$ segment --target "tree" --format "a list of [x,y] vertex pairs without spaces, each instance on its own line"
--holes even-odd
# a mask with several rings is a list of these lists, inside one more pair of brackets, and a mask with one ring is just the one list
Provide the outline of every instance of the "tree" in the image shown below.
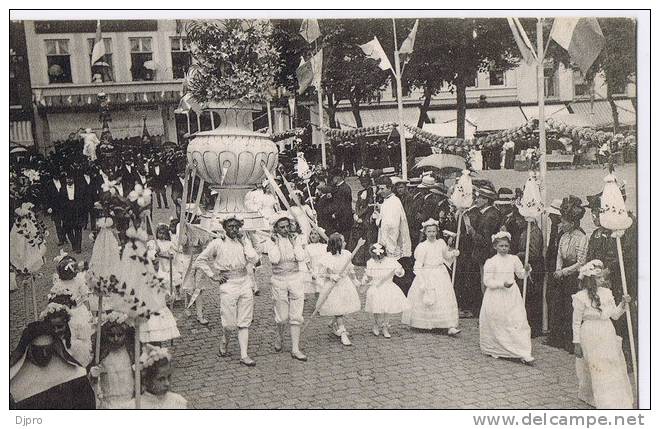
[[636,23],[634,19],[626,18],[599,18],[599,22],[605,39],[605,45],[592,67],[591,73],[603,72],[607,86],[606,97],[611,107],[615,134],[620,127],[617,106],[613,97],[613,92],[617,89],[625,87],[636,73]]

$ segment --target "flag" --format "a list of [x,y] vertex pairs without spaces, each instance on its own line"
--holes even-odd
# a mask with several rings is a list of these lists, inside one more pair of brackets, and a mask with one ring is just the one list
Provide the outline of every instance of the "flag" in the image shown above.
[[532,45],[527,35],[518,18],[507,18],[510,27],[513,34],[514,39],[518,47],[522,57],[527,64],[530,65],[534,64],[537,58]]
[[553,24],[550,34],[550,38],[555,40],[561,47],[567,50],[572,61],[577,64],[582,72],[586,73],[598,56],[605,45],[605,38],[603,34],[596,18],[592,17],[585,18],[555,18]]
[[106,53],[105,48],[104,42],[102,37],[100,20],[97,21],[97,26],[95,40],[92,51],[91,58],[91,65],[94,65],[97,61],[102,60]]
[[310,60],[312,68],[313,75],[313,79],[312,83],[316,88],[316,89],[320,91],[321,87],[322,74],[323,52],[321,48]]
[[296,71],[296,75],[298,82],[299,86],[298,93],[301,94],[311,85],[314,79],[314,74],[313,67],[311,62],[305,62],[301,56],[301,61]]
[[409,35],[403,42],[399,51],[400,54],[412,54],[414,46],[417,31],[418,27],[419,19],[417,19]]
[[382,70],[387,70],[389,69],[393,71],[393,69],[389,60],[376,36],[374,39],[366,44],[360,45],[360,47],[367,57],[375,60],[379,62],[378,66]]
[[319,25],[317,19],[304,19],[300,29],[300,33],[305,40],[309,43],[311,43],[321,36]]

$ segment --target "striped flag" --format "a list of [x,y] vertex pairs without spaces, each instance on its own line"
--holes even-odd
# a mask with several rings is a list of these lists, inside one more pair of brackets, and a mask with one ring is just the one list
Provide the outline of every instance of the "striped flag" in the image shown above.
[[311,43],[321,36],[321,34],[318,22],[316,19],[304,19],[300,29],[300,33],[305,40],[309,43]]
[[366,44],[360,45],[360,47],[367,57],[378,61],[378,65],[381,70],[390,70],[394,71],[390,62],[376,36],[374,39]]
[[555,40],[561,47],[568,51],[572,61],[577,64],[582,72],[586,73],[598,56],[605,45],[605,38],[603,34],[596,18],[592,17],[584,18],[555,18],[553,24],[550,34],[550,38]]
[[533,47],[527,35],[518,18],[507,18],[510,27],[514,37],[514,39],[518,47],[522,57],[527,64],[530,65],[534,64],[537,60],[537,57]]
[[91,58],[91,65],[94,65],[97,61],[102,60],[106,53],[104,42],[102,37],[100,20],[97,20],[97,26],[95,40],[92,51]]

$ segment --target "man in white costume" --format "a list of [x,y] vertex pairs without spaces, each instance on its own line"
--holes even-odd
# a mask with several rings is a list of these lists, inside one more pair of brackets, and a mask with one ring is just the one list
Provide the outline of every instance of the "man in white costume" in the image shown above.
[[91,162],[97,160],[96,149],[100,143],[100,141],[96,135],[91,128],[87,128],[83,136],[83,142],[84,140],[83,149],[83,155],[87,156]]
[[223,226],[227,237],[214,239],[197,258],[194,264],[195,268],[202,270],[208,277],[220,283],[220,302],[222,333],[219,354],[222,358],[227,356],[227,331],[238,328],[238,339],[241,357],[239,362],[246,366],[255,366],[255,362],[247,354],[249,330],[253,317],[254,301],[252,287],[252,282],[247,269],[248,264],[255,264],[259,258],[250,241],[240,230],[243,225],[242,221],[233,215],[223,220]]
[[374,212],[373,216],[379,229],[378,234],[378,242],[384,245],[388,256],[398,259],[411,256],[412,254],[410,234],[406,215],[400,200],[392,191],[393,185],[391,179],[386,176],[382,176],[377,179],[378,194],[384,199],[378,212]]
[[288,321],[290,328],[292,349],[291,354],[292,358],[305,362],[308,358],[299,350],[299,340],[301,328],[303,321],[304,293],[304,284],[303,277],[299,271],[299,263],[305,260],[306,254],[300,243],[292,238],[289,231],[290,219],[287,213],[279,212],[273,218],[273,235],[267,246],[267,253],[272,266],[271,289],[274,306],[275,320],[277,324],[277,335],[274,348],[279,353],[282,349],[284,332]]

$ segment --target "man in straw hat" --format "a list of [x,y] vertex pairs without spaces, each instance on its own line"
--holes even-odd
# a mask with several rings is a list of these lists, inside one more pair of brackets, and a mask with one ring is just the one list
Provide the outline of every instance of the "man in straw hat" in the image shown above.
[[227,237],[214,239],[197,258],[194,264],[195,268],[202,270],[208,277],[220,283],[220,302],[222,333],[219,353],[221,357],[227,356],[227,335],[229,330],[238,329],[238,340],[241,354],[240,363],[246,366],[255,366],[255,362],[247,354],[249,332],[248,330],[252,322],[254,302],[252,287],[252,279],[248,274],[247,265],[256,263],[259,258],[250,241],[241,231],[244,222],[236,216],[230,216],[223,220],[222,225]]
[[274,348],[278,352],[282,351],[284,333],[287,323],[289,324],[292,344],[291,355],[295,360],[306,361],[307,357],[299,350],[299,338],[303,321],[304,293],[304,282],[299,273],[299,263],[305,260],[306,254],[300,243],[292,238],[290,232],[290,216],[285,212],[278,212],[272,217],[273,233],[267,251],[268,257],[272,265],[271,289],[274,306],[275,321],[277,325]]

